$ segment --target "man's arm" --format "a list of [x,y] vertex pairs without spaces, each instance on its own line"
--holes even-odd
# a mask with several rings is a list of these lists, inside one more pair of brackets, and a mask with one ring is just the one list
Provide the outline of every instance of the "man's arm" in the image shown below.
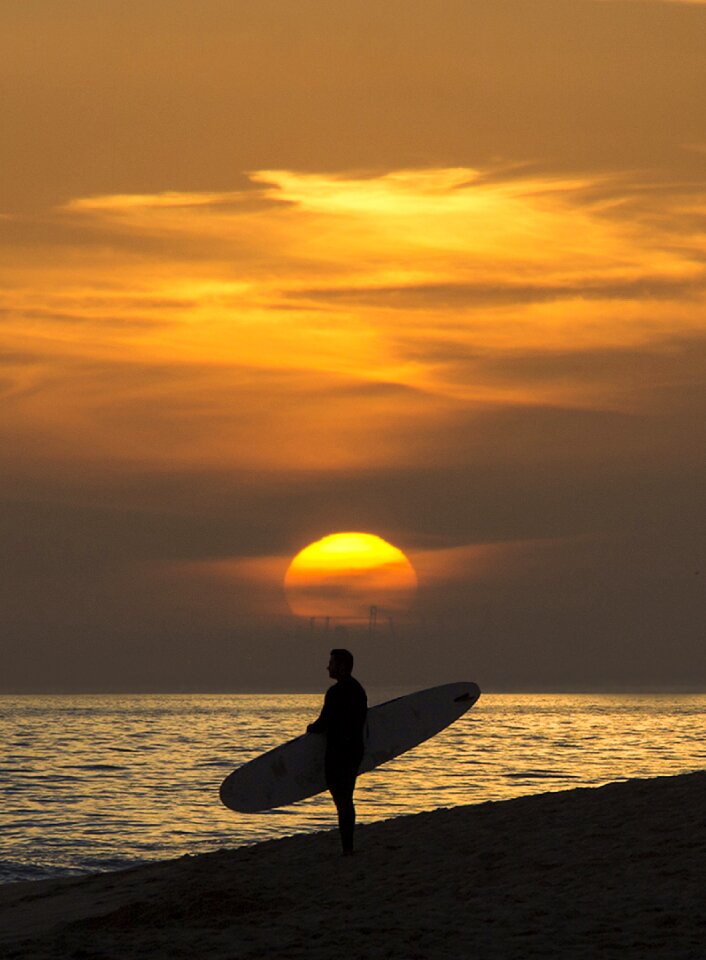
[[355,703],[355,711],[354,709],[357,724],[361,730],[365,727],[367,717],[368,707],[367,696],[362,687],[361,687]]
[[318,718],[307,726],[307,733],[324,733],[327,731],[330,711],[328,691],[327,692],[321,712]]

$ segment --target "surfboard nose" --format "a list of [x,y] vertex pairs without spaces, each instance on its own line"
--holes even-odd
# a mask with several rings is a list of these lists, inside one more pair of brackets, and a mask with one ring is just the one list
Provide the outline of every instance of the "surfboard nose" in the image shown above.
[[473,704],[479,699],[481,691],[477,684],[473,683],[469,683],[468,688],[464,693],[460,694],[454,698],[454,702],[459,703],[464,703],[469,702]]

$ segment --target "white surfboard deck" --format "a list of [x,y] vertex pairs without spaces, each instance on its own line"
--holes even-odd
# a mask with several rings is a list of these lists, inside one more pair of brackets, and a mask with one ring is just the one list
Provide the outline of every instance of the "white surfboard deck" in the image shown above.
[[[289,805],[326,790],[324,775],[325,735],[307,733],[277,747],[239,767],[224,780],[220,789],[220,798],[225,806],[238,812],[257,812]],[[461,717],[479,698],[481,689],[473,682],[457,682],[438,686],[413,693],[370,708],[366,717],[365,750],[359,773],[365,773],[396,757],[432,737]]]

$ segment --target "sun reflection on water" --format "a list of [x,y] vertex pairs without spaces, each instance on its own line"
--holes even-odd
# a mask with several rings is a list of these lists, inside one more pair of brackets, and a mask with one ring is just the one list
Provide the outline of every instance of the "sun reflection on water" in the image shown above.
[[[255,842],[296,832],[333,828],[333,803],[324,794],[286,809],[255,815],[235,815],[218,804],[218,785],[232,768],[302,731],[319,710],[319,695],[250,695],[23,697],[0,697],[0,735],[6,747],[0,766],[0,880],[11,880],[115,868],[139,862]],[[505,799],[526,794],[594,785],[613,780],[673,774],[705,767],[706,754],[702,733],[706,696],[484,695],[474,710],[434,739],[359,779],[357,791],[359,823],[446,806]],[[373,703],[404,691],[389,691],[388,695],[370,696]]]

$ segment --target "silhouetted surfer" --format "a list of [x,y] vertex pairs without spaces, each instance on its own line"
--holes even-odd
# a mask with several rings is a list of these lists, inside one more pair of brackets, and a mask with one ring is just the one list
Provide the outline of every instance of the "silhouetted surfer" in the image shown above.
[[353,655],[347,649],[335,649],[331,651],[328,667],[329,676],[337,682],[328,689],[320,716],[306,728],[308,732],[326,734],[325,771],[326,783],[337,809],[340,834],[344,854],[353,853],[353,837],[355,822],[355,811],[353,796],[357,774],[364,753],[364,730],[367,711],[367,696],[361,684],[352,676]]

